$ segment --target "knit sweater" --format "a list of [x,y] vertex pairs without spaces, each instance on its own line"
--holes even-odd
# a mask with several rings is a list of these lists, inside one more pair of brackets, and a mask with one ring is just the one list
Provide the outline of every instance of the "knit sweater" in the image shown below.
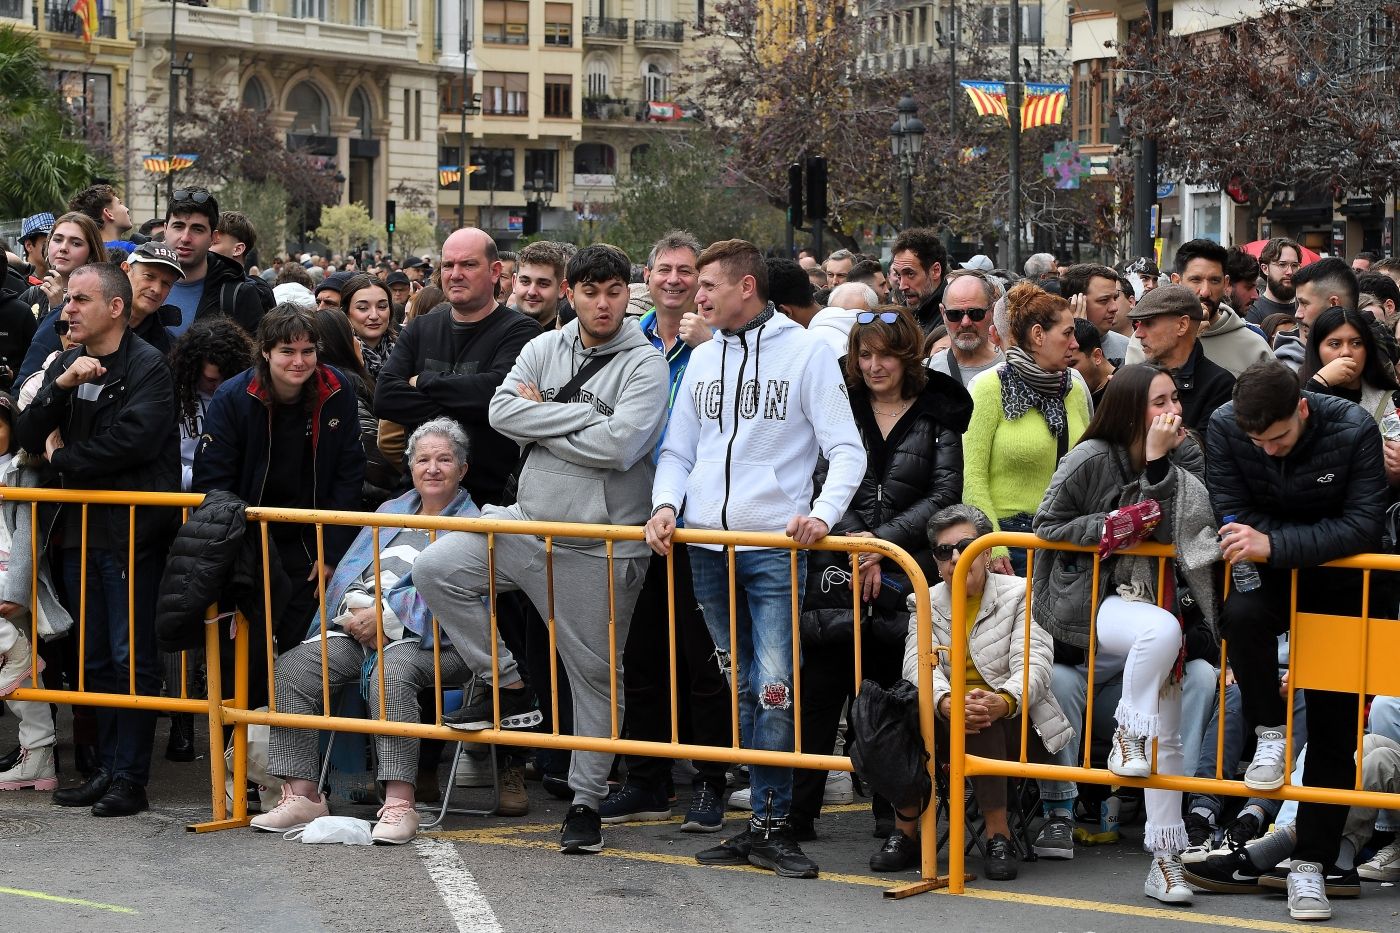
[[[1034,514],[1038,508],[1057,466],[1057,444],[1042,414],[1034,408],[1015,421],[1007,421],[1002,406],[1001,368],[981,375],[970,387],[974,407],[971,421],[964,437],[964,501],[982,510],[998,529],[1001,520],[1019,514]],[[1065,401],[1069,426],[1068,447],[1073,447],[1086,429],[1090,418],[1088,396],[1081,382],[1075,379]]]

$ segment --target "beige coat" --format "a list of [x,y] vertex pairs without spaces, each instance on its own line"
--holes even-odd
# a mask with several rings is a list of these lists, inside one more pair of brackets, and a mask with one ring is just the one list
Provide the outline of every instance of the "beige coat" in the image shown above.
[[[1029,708],[1032,725],[1048,751],[1057,752],[1073,738],[1074,730],[1051,691],[1053,647],[1050,635],[1032,620],[1030,645],[1031,665],[1028,697],[1023,697],[1023,658],[1026,630],[1025,579],[990,572],[976,620],[970,632],[970,658],[977,671],[993,690],[1007,693],[1016,700],[1018,714]],[[933,643],[950,645],[952,636],[951,587],[941,582],[931,590]],[[911,610],[907,635],[902,677],[917,685],[918,661],[917,619]],[[945,655],[932,671],[933,699],[935,709],[950,692],[951,665]]]

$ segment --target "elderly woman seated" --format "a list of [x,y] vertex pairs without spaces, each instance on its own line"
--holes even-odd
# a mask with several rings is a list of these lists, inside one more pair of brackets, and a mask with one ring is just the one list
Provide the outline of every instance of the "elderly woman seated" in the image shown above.
[[[990,551],[985,551],[970,563],[966,579],[966,606],[968,661],[963,724],[967,754],[988,758],[1019,758],[1020,728],[1015,717],[1028,711],[1031,728],[1027,730],[1028,760],[1049,763],[1052,753],[1073,738],[1073,729],[1051,693],[1052,639],[1039,625],[1031,623],[1029,681],[1024,678],[1023,648],[1026,640],[1026,579],[989,571]],[[963,504],[943,508],[928,521],[928,535],[942,581],[931,590],[933,644],[951,645],[953,617],[951,579],[959,558],[975,539],[993,531],[987,516],[974,506]],[[1012,880],[1018,875],[1007,818],[1007,780],[1001,776],[972,777],[973,790],[985,823],[985,876],[991,880]],[[917,815],[897,814],[897,829],[870,861],[875,871],[899,871],[919,864]],[[944,655],[931,673],[939,758],[947,760],[952,696],[950,662]],[[918,684],[917,621],[911,613],[903,665],[903,678]],[[1028,684],[1028,693],[1023,695],[1023,680]]]
[[[322,649],[324,644],[330,688],[359,689],[363,678],[372,716],[380,717],[379,671],[382,665],[384,684],[384,718],[390,721],[420,722],[419,692],[435,685],[431,614],[413,586],[409,572],[416,558],[430,543],[427,530],[408,528],[381,528],[377,579],[372,530],[364,527],[340,563],[326,590],[327,630],[323,639],[319,616],[314,621],[307,640],[277,658],[275,677],[276,698],[280,712],[314,714],[322,713]],[[414,489],[380,506],[379,512],[388,514],[473,517],[479,512],[466,491],[458,487],[467,469],[467,437],[452,419],[437,418],[422,425],[412,434],[406,449]],[[255,830],[278,832],[299,828],[329,812],[317,785],[320,768],[315,730],[273,727],[270,735],[268,772],[286,780],[278,807],[250,821]],[[419,741],[413,738],[376,736],[377,778],[385,784],[385,802],[372,835],[376,843],[401,844],[412,840],[420,823],[414,807]],[[444,650],[439,652],[443,683],[465,682],[471,675],[455,651]],[[379,654],[375,604],[382,616],[384,650]]]

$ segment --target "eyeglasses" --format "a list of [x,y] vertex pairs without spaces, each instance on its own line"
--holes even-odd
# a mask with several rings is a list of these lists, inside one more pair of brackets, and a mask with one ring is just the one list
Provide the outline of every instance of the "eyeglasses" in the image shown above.
[[947,322],[955,324],[961,322],[964,316],[965,316],[975,323],[983,321],[989,312],[988,308],[971,308],[967,309],[944,309],[944,316]]
[[206,203],[211,198],[211,193],[204,190],[195,190],[182,188],[174,191],[171,198],[172,202],[189,202],[201,205]]
[[1268,264],[1285,270],[1296,271],[1301,268],[1301,262],[1289,262],[1275,261]]
[[856,323],[862,325],[867,325],[873,322],[878,318],[882,323],[893,325],[898,321],[900,315],[896,312],[883,312],[863,311],[856,314]]
[[946,562],[951,561],[956,553],[964,553],[976,540],[972,538],[966,538],[954,544],[941,544],[933,547],[932,552],[936,560],[940,562]]

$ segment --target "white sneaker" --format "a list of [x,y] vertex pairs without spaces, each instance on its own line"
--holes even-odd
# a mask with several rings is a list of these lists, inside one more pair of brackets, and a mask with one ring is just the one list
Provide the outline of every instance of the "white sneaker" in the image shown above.
[[1245,786],[1253,790],[1264,791],[1276,790],[1284,784],[1286,773],[1285,748],[1285,735],[1282,727],[1274,727],[1256,726],[1257,745],[1254,757],[1247,769],[1244,778]]
[[1362,878],[1375,881],[1400,881],[1400,842],[1393,842],[1377,852],[1375,856],[1363,864],[1357,867],[1357,873]]
[[1192,898],[1192,892],[1186,883],[1183,873],[1183,865],[1179,857],[1154,857],[1147,878],[1144,883],[1144,895],[1167,904],[1188,904]]
[[420,820],[412,802],[398,798],[389,798],[377,813],[378,819],[372,831],[372,839],[375,844],[400,845],[412,841],[418,831]]
[[258,831],[282,833],[303,828],[317,817],[329,815],[329,810],[324,798],[317,803],[304,796],[292,793],[288,785],[284,785],[280,802],[275,808],[250,820],[250,827]]
[[1309,862],[1294,862],[1287,877],[1287,896],[1290,917],[1295,920],[1331,920],[1330,904],[1326,894],[1325,876],[1321,864]]
[[462,743],[454,779],[455,787],[472,788],[491,787],[494,783],[494,775],[490,750],[487,746],[476,743]]
[[1145,778],[1151,775],[1151,765],[1145,754],[1145,739],[1128,736],[1120,726],[1113,735],[1112,744],[1107,763],[1108,770],[1117,776],[1133,778]]
[[728,804],[729,808],[740,810],[752,811],[751,796],[751,790],[748,786],[735,792],[729,797]]
[[20,757],[13,768],[0,774],[0,791],[27,789],[46,791],[54,790],[57,785],[53,746],[50,745],[31,749],[21,748]]
[[828,771],[823,796],[823,805],[839,805],[852,803],[854,799],[853,784],[851,773],[843,771]]
[[[9,651],[0,658],[0,696],[6,696],[20,686],[30,675],[32,670],[30,646],[26,638],[20,637]],[[38,670],[42,672],[46,663],[40,658],[38,662]]]

